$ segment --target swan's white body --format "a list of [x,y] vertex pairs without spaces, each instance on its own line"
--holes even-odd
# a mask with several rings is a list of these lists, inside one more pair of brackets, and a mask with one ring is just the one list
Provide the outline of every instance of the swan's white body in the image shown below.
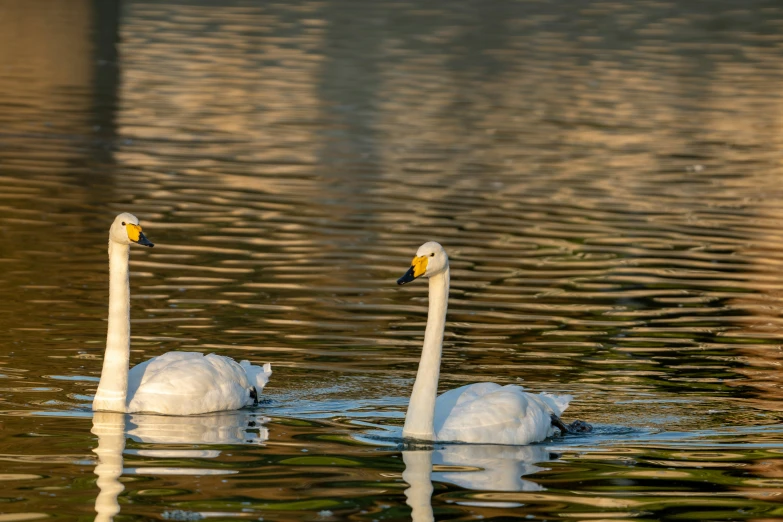
[[397,283],[404,284],[422,275],[429,278],[429,311],[422,354],[403,429],[403,437],[429,441],[484,443],[512,445],[524,445],[543,440],[554,434],[551,415],[560,416],[571,400],[569,395],[536,394],[526,393],[522,387],[514,385],[501,386],[494,383],[476,383],[448,391],[436,398],[450,279],[448,258],[441,245],[431,241],[420,247],[409,271]]
[[169,352],[144,362],[131,369],[128,380],[127,412],[152,412],[174,415],[186,415],[239,409],[254,402],[250,395],[251,388],[255,388],[259,394],[272,371],[268,362],[264,367],[252,366],[247,360],[239,363],[228,357],[212,354],[205,355],[197,352]]
[[187,415],[237,409],[253,403],[251,392],[259,395],[272,373],[269,363],[261,367],[252,365],[247,361],[237,362],[230,358],[213,354],[205,355],[195,352],[170,352],[142,363],[129,371],[130,338],[129,253],[131,242],[152,246],[142,233],[136,217],[127,213],[117,216],[110,231],[109,246],[110,270],[110,296],[107,343],[100,383],[93,402],[93,411],[146,412],[173,415]]
[[564,395],[553,395],[548,393],[534,394],[525,392],[521,386],[513,385],[502,386],[495,383],[484,382],[464,386],[445,392],[436,399],[434,424],[436,440],[511,445],[522,445],[543,440],[554,434],[551,416],[552,412],[559,417],[569,404],[572,396]]

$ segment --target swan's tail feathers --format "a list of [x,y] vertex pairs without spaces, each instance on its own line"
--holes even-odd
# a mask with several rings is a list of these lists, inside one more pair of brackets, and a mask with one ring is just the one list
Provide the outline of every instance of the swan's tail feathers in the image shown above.
[[252,365],[248,360],[241,360],[240,365],[244,370],[251,385],[255,387],[257,393],[260,394],[261,391],[268,382],[272,372],[270,363],[266,363],[262,366]]
[[551,408],[553,413],[558,417],[560,417],[564,411],[568,408],[569,404],[574,397],[570,395],[556,395],[545,392],[540,394],[540,396],[547,404]]

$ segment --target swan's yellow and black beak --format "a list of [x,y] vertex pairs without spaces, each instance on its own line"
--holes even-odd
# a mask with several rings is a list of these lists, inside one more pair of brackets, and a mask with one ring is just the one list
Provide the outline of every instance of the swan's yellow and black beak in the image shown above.
[[398,279],[397,284],[402,285],[406,284],[423,275],[426,271],[428,263],[428,257],[424,256],[420,256],[413,259],[410,268],[402,277]]
[[150,242],[142,232],[142,227],[139,225],[128,223],[126,226],[128,237],[131,241],[143,246],[153,247],[155,245],[151,242]]

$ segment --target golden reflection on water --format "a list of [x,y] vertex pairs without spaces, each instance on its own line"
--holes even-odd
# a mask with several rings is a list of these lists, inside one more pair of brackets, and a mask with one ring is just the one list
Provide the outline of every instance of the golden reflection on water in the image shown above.
[[[3,30],[0,36],[0,61],[3,65],[3,78],[0,82],[0,95],[4,101],[3,133],[6,140],[9,135],[40,131],[40,115],[45,112],[56,113],[64,117],[53,118],[47,122],[50,129],[71,134],[87,133],[90,126],[93,80],[93,65],[90,60],[92,43],[90,38],[91,6],[87,0],[75,0],[67,6],[54,2],[43,12],[40,5],[24,2],[6,3],[0,7],[0,17]],[[54,159],[60,155],[53,151],[49,159]]]
[[[576,395],[571,414],[599,424],[685,432],[777,424],[781,407],[779,362],[781,114],[780,8],[771,3],[692,5],[645,2],[566,3],[434,4],[426,9],[404,3],[346,4],[339,2],[268,4],[127,1],[40,5],[21,2],[0,5],[0,329],[6,333],[0,353],[0,403],[5,414],[81,412],[94,392],[103,349],[107,292],[106,229],[116,212],[133,211],[157,248],[132,251],[133,363],[172,349],[209,351],[276,364],[276,377],[265,392],[264,413],[274,418],[323,417],[325,424],[271,432],[273,454],[287,461],[243,479],[245,496],[263,489],[265,502],[384,497],[363,510],[380,514],[383,501],[402,506],[402,481],[380,492],[360,475],[402,474],[402,460],[298,439],[360,429],[345,419],[368,418],[379,425],[399,424],[416,366],[427,311],[424,285],[400,293],[393,283],[419,244],[430,238],[444,243],[453,262],[453,282],[442,372],[443,388],[487,379]],[[698,481],[731,491],[727,511],[772,493],[779,457],[754,455],[728,462],[712,454],[690,453],[680,466],[647,448],[630,452],[612,442],[607,454],[567,455],[527,477],[543,492],[479,492],[457,486],[434,492],[433,509],[502,516],[509,512],[480,502],[517,502],[575,517],[663,513],[682,500],[661,485],[677,479],[694,507],[709,502]],[[24,452],[10,449],[18,433],[36,432],[18,419],[2,423],[0,443],[26,482],[54,487],[40,462],[51,461],[61,476],[71,476],[75,456],[58,457],[31,437]],[[216,501],[232,513],[239,509],[219,477],[206,479],[213,496],[205,501],[181,476],[175,480],[189,503]],[[155,489],[133,479],[127,491],[144,517]],[[616,496],[627,485],[669,496],[663,501]],[[722,438],[776,445],[777,433],[753,432]],[[317,449],[344,459],[331,468],[307,454]],[[314,468],[324,475],[304,493],[297,482]],[[327,502],[317,509],[296,503],[294,519],[335,507]],[[237,451],[260,466],[267,446]],[[224,451],[213,465],[245,469]],[[92,440],[61,450],[66,455],[87,453]],[[47,496],[36,509],[48,513],[56,509]],[[57,423],[42,423],[39,432],[57,432]],[[335,493],[334,475],[347,480]]]

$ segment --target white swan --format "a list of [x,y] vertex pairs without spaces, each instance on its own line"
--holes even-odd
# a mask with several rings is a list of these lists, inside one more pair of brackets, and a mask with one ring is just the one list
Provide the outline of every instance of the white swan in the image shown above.
[[[511,385],[503,386],[489,382],[466,385],[446,392],[436,399],[450,279],[448,257],[442,246],[436,242],[427,242],[419,248],[410,268],[397,282],[401,286],[421,276],[429,277],[429,309],[422,353],[403,428],[403,437],[420,440],[523,445],[543,440],[554,434],[553,421],[563,431],[569,429],[558,420],[572,398],[568,395],[534,394],[525,392],[521,386]],[[589,425],[577,421],[571,425],[575,431],[590,431]]]
[[111,227],[109,237],[110,283],[110,295],[107,342],[100,382],[92,406],[94,411],[133,412],[145,412],[175,415],[187,415],[238,409],[254,403],[271,375],[271,367],[268,363],[261,367],[252,365],[247,361],[236,362],[231,358],[212,354],[206,355],[196,352],[170,352],[144,362],[129,370],[130,335],[129,266],[129,252],[131,243],[153,247],[144,235],[137,218],[128,212],[117,216]]

